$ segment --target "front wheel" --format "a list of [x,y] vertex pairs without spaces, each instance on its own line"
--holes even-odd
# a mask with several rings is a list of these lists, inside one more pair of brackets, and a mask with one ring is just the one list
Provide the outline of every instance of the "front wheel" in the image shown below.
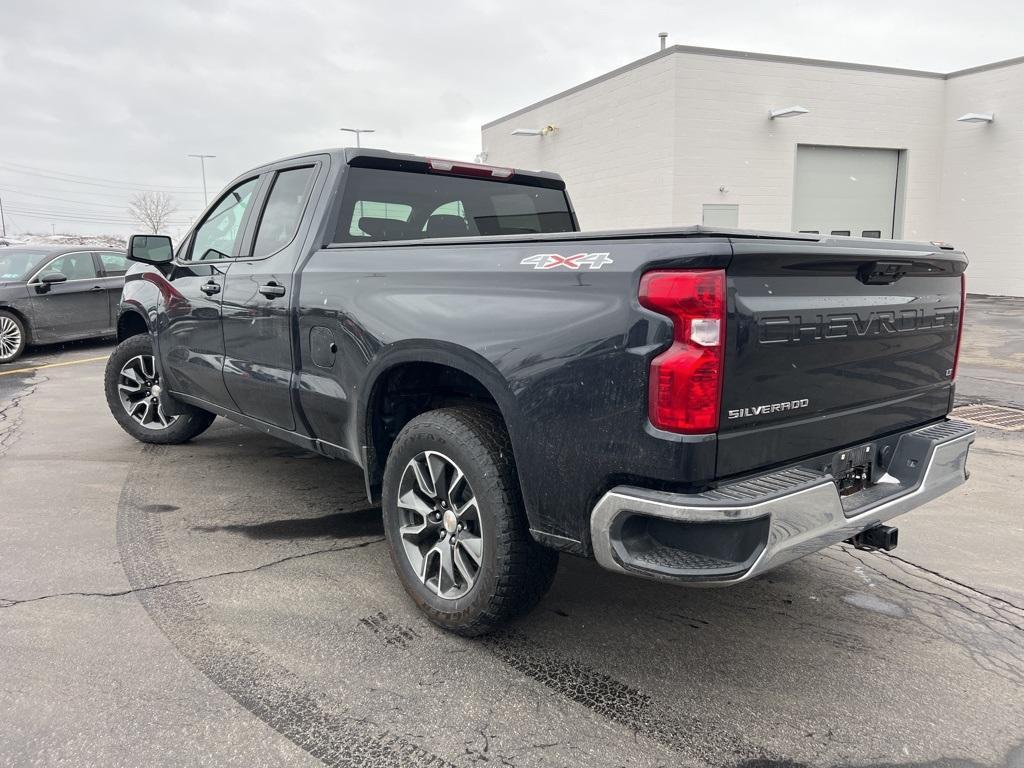
[[435,410],[414,418],[403,428],[389,454],[384,476],[383,505],[385,531],[392,559],[404,588],[430,620],[444,628],[466,636],[481,635],[533,607],[549,589],[557,569],[558,553],[535,543],[529,532],[510,443],[501,418],[483,408],[456,407]]
[[9,363],[20,357],[25,347],[27,339],[27,334],[23,323],[17,315],[0,309],[0,363]]
[[130,435],[141,442],[160,444],[177,444],[186,442],[205,431],[215,419],[215,415],[185,404],[181,404],[182,413],[178,415],[167,415],[158,401],[161,383],[155,364],[151,337],[147,334],[140,334],[127,339],[117,346],[107,362],[104,381],[107,404],[116,421]]

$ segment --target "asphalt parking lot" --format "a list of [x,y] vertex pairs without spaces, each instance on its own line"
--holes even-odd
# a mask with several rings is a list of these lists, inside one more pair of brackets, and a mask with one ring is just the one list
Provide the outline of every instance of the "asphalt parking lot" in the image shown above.
[[[358,471],[221,421],[190,445],[163,448],[136,444],[116,426],[106,410],[100,382],[109,342],[37,350],[0,373],[0,765],[140,765],[579,766],[934,766],[1024,766],[1024,433],[979,427],[968,485],[899,521],[902,545],[892,556],[836,547],[727,590],[688,590],[613,575],[588,562],[564,556],[555,586],[537,610],[497,636],[471,641],[442,633],[422,618],[391,573],[378,510],[367,506]],[[972,300],[958,387],[958,400],[1024,407],[1024,301]]]

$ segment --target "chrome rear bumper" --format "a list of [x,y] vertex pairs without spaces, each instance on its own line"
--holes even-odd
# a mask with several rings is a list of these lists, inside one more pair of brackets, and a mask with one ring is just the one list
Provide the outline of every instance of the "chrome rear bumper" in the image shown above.
[[723,485],[701,494],[675,494],[625,486],[615,487],[601,498],[591,513],[591,539],[598,562],[609,570],[699,585],[721,585],[741,582],[785,563],[846,539],[941,496],[967,479],[966,459],[976,431],[962,422],[946,421],[901,434],[885,472],[874,484],[857,493],[842,498],[832,475],[798,466]]

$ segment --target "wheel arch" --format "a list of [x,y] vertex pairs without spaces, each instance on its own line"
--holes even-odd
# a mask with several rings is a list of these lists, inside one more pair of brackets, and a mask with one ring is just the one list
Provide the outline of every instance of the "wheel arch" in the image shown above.
[[147,320],[141,311],[134,309],[126,309],[119,315],[117,323],[117,342],[120,343],[133,336],[149,332],[149,325]]
[[26,346],[33,343],[33,335],[30,321],[25,312],[9,305],[0,305],[0,311],[8,313],[16,317],[21,324],[24,330]]
[[[371,500],[378,500],[388,453],[398,431],[416,415],[447,405],[476,403],[496,410],[504,423],[514,448],[518,410],[515,400],[506,380],[490,361],[470,349],[442,342],[396,344],[373,362],[365,377],[358,413],[359,437],[368,495]],[[521,489],[522,483],[517,467],[517,477]]]

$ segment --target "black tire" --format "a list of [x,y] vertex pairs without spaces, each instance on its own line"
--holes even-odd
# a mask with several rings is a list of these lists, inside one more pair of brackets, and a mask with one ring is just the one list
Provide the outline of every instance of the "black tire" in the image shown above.
[[0,310],[0,333],[3,337],[0,341],[0,364],[13,362],[21,356],[26,346],[28,339],[28,330],[20,317],[8,311]]
[[[451,407],[425,413],[411,420],[399,434],[388,456],[383,485],[383,509],[385,532],[394,566],[406,591],[431,621],[448,630],[466,636],[484,635],[508,620],[533,608],[550,588],[557,570],[558,552],[535,543],[529,532],[509,438],[500,416],[488,409],[473,407]],[[482,542],[482,556],[472,585],[463,595],[453,598],[441,596],[441,576],[432,589],[413,567],[400,527],[411,519],[408,506],[399,510],[398,499],[402,481],[415,458],[426,456],[425,452],[447,458],[463,473],[476,502],[477,522],[466,522],[467,529],[479,523],[479,536],[471,536]],[[443,540],[445,523],[439,523],[436,530]],[[463,533],[453,533],[448,540],[455,538]]]
[[[107,404],[114,418],[127,433],[140,442],[158,444],[180,444],[188,441],[205,431],[215,419],[215,415],[187,404],[177,403],[182,412],[175,417],[166,417],[160,410],[158,418],[169,421],[164,427],[157,422],[150,422],[150,426],[145,426],[130,415],[122,402],[119,386],[124,366],[131,361],[147,357],[152,361],[153,351],[151,338],[148,333],[133,336],[120,343],[108,359],[105,370],[104,383]],[[154,374],[150,380],[158,384],[159,378],[154,369]]]

